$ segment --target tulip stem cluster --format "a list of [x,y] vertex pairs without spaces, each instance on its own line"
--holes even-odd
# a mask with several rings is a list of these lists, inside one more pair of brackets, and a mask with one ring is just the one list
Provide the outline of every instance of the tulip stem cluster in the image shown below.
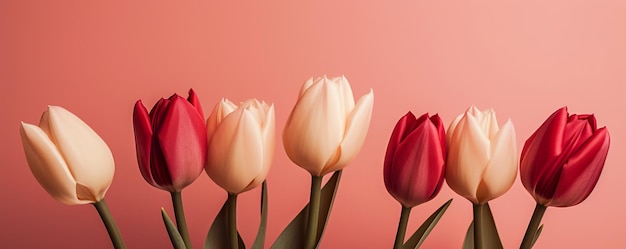
[[521,244],[520,249],[531,249],[536,239],[538,228],[545,213],[547,206],[542,205],[537,203],[531,219],[528,226]]
[[186,249],[191,249],[192,247],[185,216],[184,211],[182,199],[182,193],[179,191],[175,192],[171,192],[172,201],[174,209],[177,228],[183,239],[185,243]]
[[125,249],[126,247],[125,243],[113,218],[108,208],[104,199],[101,200],[94,203],[93,204],[98,212],[108,232],[111,240],[115,249]]
[[482,249],[483,247],[483,228],[484,226],[482,220],[483,220],[485,204],[473,204],[473,211],[474,233],[474,249]]
[[408,207],[402,206],[400,219],[394,245],[393,249],[399,249],[403,247],[407,227],[408,221],[410,214],[410,212],[412,208]]
[[228,201],[228,221],[229,235],[229,239],[231,247],[229,248],[234,249],[238,249],[239,241],[237,227],[236,213],[237,199],[238,195],[236,194],[229,193],[227,203]]
[[307,249],[311,249],[315,248],[317,233],[317,228],[319,216],[320,199],[321,193],[321,188],[322,176],[318,176],[312,175],[311,189],[309,207],[307,227],[307,231],[306,242],[305,244]]

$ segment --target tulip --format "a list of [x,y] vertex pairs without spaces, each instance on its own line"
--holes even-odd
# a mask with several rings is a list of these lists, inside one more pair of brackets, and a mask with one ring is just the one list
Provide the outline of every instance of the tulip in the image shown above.
[[264,181],[269,171],[274,155],[275,133],[275,121],[274,106],[254,99],[245,101],[238,106],[227,99],[222,99],[215,107],[207,121],[207,135],[210,141],[208,148],[208,157],[205,169],[210,178],[229,193],[238,194],[255,188]]
[[575,114],[569,115],[566,106],[555,111],[527,140],[521,153],[520,174],[521,180],[525,188],[533,197],[537,203],[523,241],[521,248],[530,248],[537,229],[548,206],[565,207],[577,205],[586,199],[594,188],[600,176],[609,150],[610,140],[608,130],[604,127],[598,129],[594,115],[579,115]]
[[93,204],[100,215],[108,231],[115,248],[125,248],[124,243],[104,200],[105,195],[111,184],[115,170],[113,156],[108,146],[98,134],[82,120],[64,108],[56,106],[48,106],[48,110],[43,113],[38,126],[22,122],[20,131],[24,150],[30,169],[34,176],[41,185],[53,198],[62,203],[70,205],[83,204]]
[[242,102],[239,106],[226,99],[222,99],[214,108],[206,123],[207,134],[209,142],[208,151],[208,158],[205,169],[210,178],[217,184],[228,192],[228,204],[229,208],[228,215],[229,239],[231,248],[238,248],[239,241],[237,233],[236,220],[236,206],[238,194],[252,189],[264,182],[269,171],[274,154],[275,142],[275,121],[274,106],[252,99]]
[[484,223],[489,212],[485,211],[488,206],[487,202],[504,194],[512,185],[516,176],[518,162],[514,127],[510,119],[499,129],[494,110],[479,111],[475,106],[471,106],[465,113],[458,116],[451,124],[447,132],[448,152],[446,175],[446,180],[451,189],[473,203],[474,245],[474,249],[481,249],[485,245],[482,231],[485,230],[484,226],[490,224]]
[[441,189],[444,177],[446,149],[446,137],[442,122],[438,114],[430,117],[427,113],[417,118],[410,111],[397,122],[392,134],[387,149],[384,162],[384,180],[387,191],[402,205],[400,220],[396,237],[394,248],[402,248],[409,216],[412,207],[428,201],[435,197]]
[[182,203],[181,191],[195,180],[203,170],[207,155],[207,143],[203,112],[198,97],[192,89],[187,100],[174,93],[169,99],[160,99],[149,113],[140,99],[137,101],[134,108],[133,119],[137,157],[140,171],[144,179],[153,186],[170,192],[172,197],[177,224],[187,248],[191,248],[190,240],[185,221]]
[[207,142],[202,109],[197,96],[191,89],[187,100],[174,93],[169,99],[160,99],[149,113],[140,99],[135,105],[133,116],[137,157],[140,170],[143,177],[152,186],[172,192],[179,192],[194,181],[202,172],[206,159]]
[[42,114],[39,126],[25,123],[21,123],[21,136],[26,157],[32,173],[45,190],[56,200],[68,205],[94,203],[103,199],[112,181],[114,173],[114,162],[112,154],[105,142],[85,123],[79,118],[62,107],[54,106],[49,106],[47,111]]
[[365,139],[371,118],[373,103],[373,90],[361,97],[355,105],[354,99],[350,85],[344,76],[330,79],[325,76],[314,80],[311,78],[305,82],[300,91],[298,100],[289,117],[283,132],[283,144],[288,157],[295,163],[315,176],[322,176],[328,173],[342,169],[357,155]]
[[471,106],[464,114],[458,116],[451,124],[447,132],[448,154],[446,173],[446,181],[452,190],[476,204],[483,204],[504,194],[512,185],[516,176],[518,162],[514,127],[509,119],[502,128],[498,127],[496,116],[493,110],[480,111],[475,106]]
[[315,79],[311,78],[305,82],[300,91],[297,102],[290,115],[283,131],[283,144],[288,157],[296,164],[310,172],[312,177],[310,203],[306,241],[305,248],[315,248],[316,239],[319,205],[319,196],[322,178],[325,174],[343,169],[358,153],[365,139],[371,118],[373,105],[373,90],[363,96],[355,103],[350,85],[344,76],[329,79],[325,76]]
[[429,117],[427,113],[417,118],[409,112],[400,119],[396,125],[391,136],[385,157],[384,166],[384,182],[389,193],[405,207],[412,207],[428,201],[435,197],[441,188],[443,182],[446,150],[446,139],[442,121],[438,115]]
[[526,142],[521,154],[520,175],[523,185],[538,203],[547,206],[565,207],[579,204],[588,197],[594,188],[601,174],[608,152],[610,140],[608,130],[604,127],[598,129],[594,115],[569,115],[565,106],[552,114]]

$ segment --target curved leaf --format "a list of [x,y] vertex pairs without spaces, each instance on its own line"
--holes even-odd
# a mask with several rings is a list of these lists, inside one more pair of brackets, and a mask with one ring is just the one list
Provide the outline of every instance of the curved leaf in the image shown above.
[[[217,249],[228,248],[230,247],[228,237],[228,202],[226,201],[223,205],[221,209],[214,220],[210,228],[204,243],[204,249]],[[239,249],[245,249],[245,245],[241,237],[238,232],[239,242]]]
[[[300,249],[304,247],[305,233],[309,204],[307,204],[294,218],[281,233],[271,247],[271,249]],[[324,186],[321,191],[320,204],[320,210],[316,246],[319,242],[323,234],[327,221],[329,217],[340,180],[342,170],[334,172],[332,176]]]
[[450,199],[429,216],[424,222],[409,239],[403,246],[404,249],[415,249],[419,248],[432,230],[436,225],[446,211],[453,199]]
[[162,219],[163,219],[165,226],[174,249],[186,249],[186,247],[183,239],[181,235],[172,221],[169,217],[166,212],[162,207],[161,209]]
[[[482,233],[484,237],[483,240],[485,244],[483,246],[484,249],[503,249],[503,246],[499,236],[495,222],[490,208],[489,203],[485,203],[483,211],[486,212],[482,214],[483,229],[484,229]],[[467,231],[463,245],[463,249],[474,249],[474,222],[472,221]]]
[[543,223],[538,229],[535,234],[535,236],[531,244],[531,249],[534,246],[542,231],[544,226],[543,227]]

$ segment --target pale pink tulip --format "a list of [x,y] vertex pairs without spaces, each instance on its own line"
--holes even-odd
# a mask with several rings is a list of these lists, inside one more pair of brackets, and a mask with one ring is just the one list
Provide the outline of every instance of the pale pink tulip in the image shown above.
[[245,101],[238,106],[226,99],[222,99],[215,107],[207,121],[207,135],[209,143],[207,161],[205,168],[206,172],[214,182],[231,194],[238,194],[253,189],[264,181],[269,171],[274,156],[275,138],[275,120],[274,107],[263,102],[253,99]]
[[54,106],[49,106],[47,111],[42,114],[39,126],[21,122],[21,137],[26,157],[32,173],[41,185],[54,199],[69,205],[94,203],[103,199],[112,181],[114,173],[114,162],[112,154],[105,142],[85,123],[79,118],[62,107]]
[[353,94],[350,85],[344,76],[330,79],[325,76],[321,78],[307,80],[301,89],[298,100],[289,117],[283,132],[283,144],[288,157],[296,164],[308,171],[315,176],[322,176],[328,173],[342,169],[357,155],[365,139],[371,118],[373,105],[373,90],[361,97],[355,105]]
[[446,172],[446,181],[452,190],[476,204],[483,204],[504,194],[512,185],[517,174],[518,160],[514,127],[509,119],[502,128],[498,127],[496,116],[493,110],[480,111],[475,106],[471,106],[464,114],[458,116],[451,124],[447,132],[448,148],[448,156]]

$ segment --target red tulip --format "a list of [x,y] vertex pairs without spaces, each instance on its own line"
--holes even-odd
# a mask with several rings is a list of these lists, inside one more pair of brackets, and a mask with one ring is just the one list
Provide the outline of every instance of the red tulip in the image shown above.
[[591,115],[569,115],[565,106],[552,114],[526,142],[522,151],[520,168],[521,180],[524,186],[539,204],[546,206],[564,207],[576,205],[585,200],[593,190],[600,176],[608,152],[610,141],[608,130],[604,127],[597,129],[595,117]]
[[194,91],[190,90],[187,100],[175,94],[168,99],[160,99],[149,113],[140,100],[135,104],[133,116],[137,157],[141,174],[148,183],[158,188],[172,192],[178,192],[191,183],[200,175],[206,162],[207,148],[207,141],[205,125],[202,108]]
[[428,201],[435,197],[441,189],[445,175],[446,139],[443,124],[439,116],[435,115],[431,117],[427,114],[422,115],[418,119],[409,111],[397,123],[392,133],[385,156],[384,165],[384,182],[389,193],[405,207],[412,207]]

